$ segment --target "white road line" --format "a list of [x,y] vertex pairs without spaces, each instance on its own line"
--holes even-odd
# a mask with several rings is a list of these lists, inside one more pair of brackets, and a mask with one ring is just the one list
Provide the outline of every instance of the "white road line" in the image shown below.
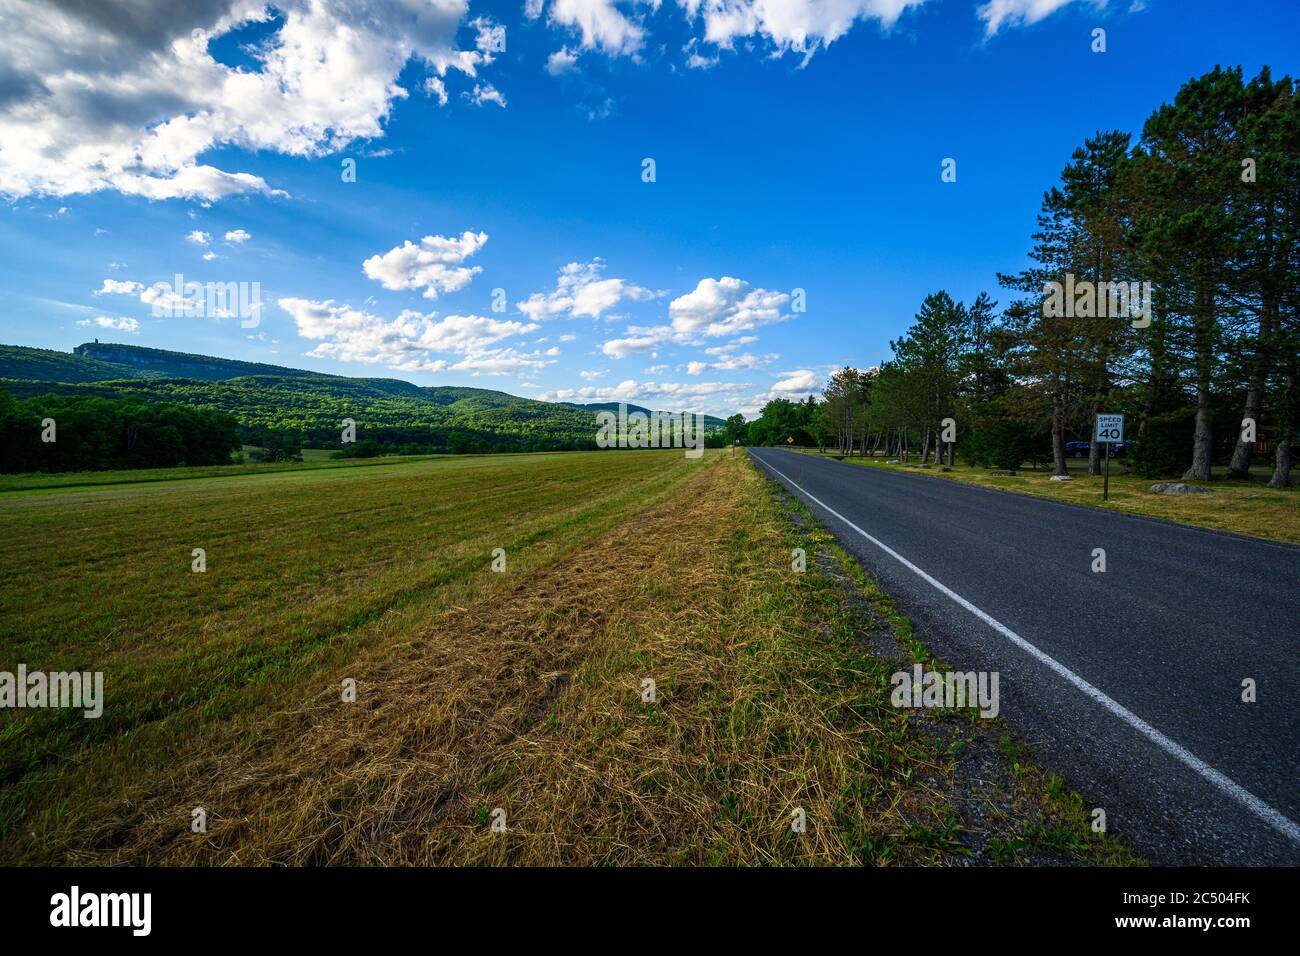
[[866,539],[945,595],[983,621],[1010,641],[1069,682],[1089,697],[1200,775],[1224,794],[1235,800],[1296,844],[1300,846],[1300,826],[1168,737],[1088,682],[970,602],[814,496],[772,465],[757,456],[751,456],[823,509]]

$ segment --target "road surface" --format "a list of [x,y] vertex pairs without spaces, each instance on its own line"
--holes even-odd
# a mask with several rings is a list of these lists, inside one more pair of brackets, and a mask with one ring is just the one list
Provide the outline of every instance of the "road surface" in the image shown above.
[[[1108,830],[1154,863],[1177,865],[1300,864],[1300,548],[988,489],[936,477],[901,473],[765,447],[749,451],[758,465],[802,500],[897,601],[933,654],[956,669],[1000,672],[1000,717],[1091,806],[1105,808]],[[1257,702],[1243,703],[1243,680],[1255,681]],[[1105,549],[1106,571],[1092,572],[1095,548]]]

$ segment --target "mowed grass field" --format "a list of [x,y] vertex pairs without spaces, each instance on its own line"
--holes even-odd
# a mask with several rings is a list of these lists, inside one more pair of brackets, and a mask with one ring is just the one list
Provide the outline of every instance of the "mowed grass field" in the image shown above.
[[[1266,487],[1272,470],[1254,466],[1250,482],[1218,480],[1201,484],[1212,489],[1212,493],[1171,495],[1149,491],[1154,484],[1178,479],[1146,479],[1127,473],[1122,461],[1112,459],[1108,501],[1103,501],[1103,477],[1087,475],[1087,459],[1067,459],[1071,481],[1050,481],[1050,467],[1040,470],[1023,469],[1011,476],[993,476],[990,469],[958,464],[947,472],[934,465],[927,469],[901,464],[887,464],[885,457],[863,458],[855,456],[842,459],[860,465],[959,481],[1073,503],[1291,543],[1300,544],[1300,486],[1278,489]],[[801,449],[807,454],[818,455],[817,449]]]
[[[901,712],[889,706],[889,673],[925,657],[906,623],[806,514],[800,516],[739,453],[710,451],[702,461],[652,451],[453,457],[134,482],[128,474],[93,485],[0,492],[0,670],[104,671],[104,716],[85,720],[78,709],[0,711],[0,861],[7,863],[320,864],[850,864],[994,862],[1132,862],[1124,848],[1089,831],[1085,807],[994,723],[959,712]],[[808,573],[792,570],[791,548],[808,549]],[[207,572],[191,571],[192,548],[206,549]],[[491,571],[493,548],[505,549],[506,571]],[[356,701],[343,700],[344,681],[355,681]],[[191,826],[198,807],[207,820],[201,833]]]

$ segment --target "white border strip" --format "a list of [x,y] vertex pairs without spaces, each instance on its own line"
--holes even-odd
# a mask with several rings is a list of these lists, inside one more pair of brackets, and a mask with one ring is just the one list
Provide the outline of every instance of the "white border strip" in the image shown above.
[[1086,695],[1142,734],[1153,743],[1203,777],[1221,792],[1235,800],[1296,844],[1300,846],[1300,826],[1203,761],[1085,680],[886,545],[828,506],[769,463],[756,456],[750,455],[802,494],[876,546],[942,593],[983,621],[1014,644],[1072,684]]

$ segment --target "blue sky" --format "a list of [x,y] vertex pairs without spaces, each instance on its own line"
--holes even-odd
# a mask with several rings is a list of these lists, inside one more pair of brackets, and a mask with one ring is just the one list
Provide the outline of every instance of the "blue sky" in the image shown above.
[[[1222,64],[1292,74],[1300,7],[1292,0],[1230,5],[1192,0],[993,0],[764,0],[633,3],[593,0],[469,4],[456,0],[289,0],[268,11],[248,0],[217,0],[88,18],[78,4],[54,4],[38,19],[25,0],[0,0],[8,64],[0,60],[0,301],[5,343],[67,350],[93,338],[343,373],[485,387],[551,400],[621,400],[725,414],[816,390],[834,367],[880,363],[926,293],[942,288],[967,301],[984,289],[1005,303],[994,274],[1022,266],[1040,197],[1087,134],[1110,127],[1132,131],[1185,80]],[[256,328],[228,315],[155,315],[156,287],[179,273],[189,282],[259,283],[263,308]],[[944,159],[956,160],[956,182],[941,181]],[[1094,28],[1105,29],[1105,53],[1092,52]],[[644,160],[654,160],[655,182],[643,182]],[[504,28],[505,50],[492,49],[496,26]],[[341,174],[355,160],[355,183]]]

